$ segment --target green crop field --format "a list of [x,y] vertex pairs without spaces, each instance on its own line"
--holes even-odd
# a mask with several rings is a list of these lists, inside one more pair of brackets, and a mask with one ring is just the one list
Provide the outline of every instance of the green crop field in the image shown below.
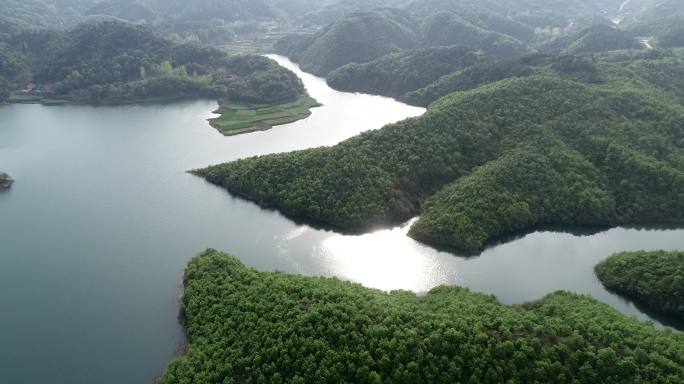
[[40,102],[43,98],[42,96],[30,95],[26,95],[22,94],[20,95],[13,95],[7,99],[8,102],[13,103],[35,103]]
[[311,115],[310,109],[321,105],[315,99],[305,96],[295,101],[271,106],[259,105],[222,104],[217,112],[222,116],[210,120],[210,124],[226,136],[236,135],[261,130],[266,130],[278,125],[288,124],[305,118]]

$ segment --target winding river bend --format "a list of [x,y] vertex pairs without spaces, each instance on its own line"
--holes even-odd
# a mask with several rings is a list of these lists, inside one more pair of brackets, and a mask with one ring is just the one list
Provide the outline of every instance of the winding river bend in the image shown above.
[[0,381],[14,384],[55,383],[149,383],[162,372],[182,342],[182,330],[177,320],[182,270],[193,255],[208,247],[229,251],[255,269],[340,277],[384,290],[405,289],[422,292],[441,284],[455,284],[497,295],[503,303],[521,303],[560,289],[589,294],[621,311],[660,326],[677,324],[651,317],[634,304],[604,290],[593,274],[593,265],[616,251],[638,249],[684,249],[684,230],[663,228],[616,229],[594,233],[539,231],[490,248],[478,258],[465,258],[431,249],[405,237],[407,225],[354,237],[297,224],[274,211],[261,209],[185,172],[190,169],[250,156],[337,143],[360,132],[423,113],[423,109],[411,107],[386,98],[332,91],[322,79],[303,73],[285,58],[275,57],[280,63],[298,72],[312,95],[326,106],[314,109],[311,118],[264,132],[225,138],[206,123],[217,103],[210,101],[193,101],[159,105],[105,107],[16,105],[0,107],[0,167],[18,180],[13,189],[0,194]]

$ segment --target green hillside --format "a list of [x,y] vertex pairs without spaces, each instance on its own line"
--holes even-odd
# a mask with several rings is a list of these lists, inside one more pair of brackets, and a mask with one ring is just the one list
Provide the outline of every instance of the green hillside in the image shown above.
[[368,62],[390,53],[415,47],[417,40],[412,22],[405,14],[396,10],[379,10],[371,12],[354,13],[328,26],[313,36],[302,36],[292,41],[291,37],[283,43],[276,46],[280,53],[287,55],[300,64],[303,70],[322,76],[346,64]]
[[328,85],[338,90],[362,92],[383,95],[403,99],[406,93],[426,86],[445,75],[467,67],[486,62],[491,60],[488,56],[464,47],[453,46],[451,47],[436,47],[411,50],[389,55],[368,63],[346,65],[330,73],[327,78]]
[[459,382],[482,383],[610,383],[626,381],[668,383],[678,383],[684,380],[684,336],[655,330],[651,326],[626,317],[592,298],[563,292],[553,293],[536,302],[515,306],[504,306],[491,296],[473,293],[459,287],[439,287],[422,296],[402,291],[387,293],[338,280],[259,272],[245,267],[234,257],[209,250],[191,261],[185,273],[182,312],[189,339],[188,350],[172,362],[161,379],[160,383],[314,383],[450,383]]
[[[198,171],[208,180],[266,206],[275,207],[288,214],[351,229],[364,229],[380,224],[396,223],[423,212],[412,233],[418,239],[468,252],[479,252],[492,237],[545,224],[611,225],[660,221],[683,222],[684,216],[684,111],[678,102],[630,69],[617,64],[606,64],[599,74],[603,79],[596,83],[561,77],[552,73],[541,73],[522,78],[512,78],[448,96],[433,104],[425,115],[357,136],[336,146],[242,160]],[[565,162],[543,169],[542,164],[551,162],[533,148],[552,148]],[[530,175],[539,171],[550,185],[540,180],[528,179],[521,164],[528,162]],[[552,198],[549,191],[564,191],[570,187],[575,200],[563,195]],[[499,208],[495,211],[486,208],[495,202]]]
[[422,37],[424,44],[435,46],[443,46],[456,45],[468,47],[474,49],[479,49],[490,55],[500,57],[510,57],[531,52],[525,44],[510,36],[496,32],[490,31],[477,26],[454,13],[443,12],[430,17],[422,28]]
[[[257,56],[228,56],[220,50],[193,45],[180,45],[164,39],[148,26],[118,21],[105,20],[82,24],[66,31],[25,31],[0,40],[0,73],[15,89],[34,82],[29,96],[85,103],[112,103],[138,101],[152,98],[189,97],[229,98],[235,102],[268,104],[277,102],[292,101],[305,94],[303,85],[294,73],[281,67],[269,59]],[[22,94],[16,100],[25,100]]]
[[648,19],[631,24],[626,27],[630,32],[638,36],[645,37],[653,37],[652,44],[657,47],[667,48],[678,47],[684,47],[684,14],[684,10],[682,12],[652,19]]
[[[382,8],[401,8],[412,0],[313,0],[309,0],[306,6],[299,7],[298,12],[288,12],[298,22],[310,25],[327,25],[337,21],[352,13],[370,11]],[[281,0],[276,2],[278,8],[285,8],[284,3],[291,3],[293,0]]]
[[595,25],[570,35],[559,38],[540,47],[540,51],[559,54],[569,54],[580,55],[597,53],[616,50],[643,48],[631,33],[621,30],[611,26],[599,25]]
[[116,17],[124,20],[135,21],[142,21],[151,22],[156,20],[159,16],[153,8],[151,2],[147,1],[125,0],[106,0],[104,1],[99,1],[95,3],[85,11],[85,15],[106,15]]
[[[499,57],[509,57],[531,52],[526,44],[508,35],[487,29],[474,23],[485,25],[490,24],[497,25],[497,20],[474,14],[472,23],[455,14],[446,12],[437,14],[424,20],[412,17],[407,13],[396,10],[383,9],[369,12],[352,14],[328,26],[314,35],[298,35],[286,36],[277,43],[275,47],[278,53],[285,55],[301,65],[303,70],[322,76],[327,76],[330,72],[348,64],[361,64],[370,62],[389,54],[399,54],[412,55],[407,51],[419,47],[460,46],[482,51],[487,54]],[[511,29],[513,33],[525,35],[524,31],[505,25],[501,29]],[[416,72],[423,69],[415,67],[409,69]],[[377,83],[382,80],[374,79]]]
[[470,90],[486,84],[512,77],[526,77],[540,72],[541,68],[552,67],[554,63],[561,63],[562,58],[549,55],[535,54],[523,56],[519,58],[495,61],[465,68],[444,76],[422,88],[407,93],[406,100],[410,104],[422,106],[427,106],[442,97],[454,92]]
[[61,22],[61,18],[56,11],[49,3],[42,0],[3,0],[0,10],[0,34],[5,33],[12,33],[27,29],[52,27],[57,25]]
[[606,20],[607,12],[612,13],[617,12],[623,0],[578,0],[574,1],[552,0],[416,0],[407,8],[416,14],[427,15],[442,11],[454,12],[460,14],[469,14],[483,13],[505,18],[533,29],[538,28],[565,28],[573,22],[578,25],[589,25],[601,19]]
[[541,53],[523,56],[516,58],[489,62],[466,68],[444,76],[423,88],[407,93],[405,100],[414,105],[426,106],[440,98],[454,92],[470,90],[489,83],[513,77],[525,77],[542,74],[556,76],[566,79],[592,84],[604,84],[609,83],[618,84],[622,82],[630,83],[638,79],[667,92],[680,100],[684,100],[684,52],[657,50],[627,50],[623,51],[613,51],[590,56],[558,55]]
[[420,220],[411,228],[410,236],[424,242],[474,252],[481,249],[488,240],[514,231],[528,229],[542,224],[589,225],[606,225],[615,219],[616,202],[604,180],[600,170],[581,154],[560,143],[548,142],[543,137],[525,146],[508,151],[500,158],[475,169],[471,174],[443,188],[426,202]]
[[652,251],[654,252],[627,252],[614,255],[596,266],[596,274],[606,287],[617,292],[632,298],[663,314],[674,316],[684,320],[684,253],[678,252]]

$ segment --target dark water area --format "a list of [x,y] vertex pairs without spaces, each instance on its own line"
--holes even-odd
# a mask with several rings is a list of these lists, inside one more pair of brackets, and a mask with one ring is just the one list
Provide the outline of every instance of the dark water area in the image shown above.
[[193,169],[245,157],[333,144],[364,131],[425,112],[387,98],[333,91],[321,79],[301,72],[284,58],[277,59],[299,73],[313,97],[324,104],[308,119],[260,133],[225,138],[209,126],[206,120],[218,106],[212,101],[188,101],[169,104],[113,107],[16,105],[0,106],[0,168],[17,180],[11,190],[0,193],[0,382],[18,384],[49,383],[150,383],[161,374],[184,339],[178,316],[183,268],[194,255],[209,247],[233,253],[248,265],[263,270],[339,277],[384,290],[401,289],[423,292],[441,284],[453,284],[496,295],[505,304],[536,300],[558,289],[589,294],[623,312],[662,326],[668,321],[650,316],[635,304],[605,290],[593,274],[593,265],[616,251],[643,249],[684,249],[684,230],[673,228],[620,228],[582,234],[542,230],[493,245],[478,257],[462,257],[421,245],[406,236],[409,224],[360,235],[342,234],[297,223],[274,211],[262,209],[186,172]]

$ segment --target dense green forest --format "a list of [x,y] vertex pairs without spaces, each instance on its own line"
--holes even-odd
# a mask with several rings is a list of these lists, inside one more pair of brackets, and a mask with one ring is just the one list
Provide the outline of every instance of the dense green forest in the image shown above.
[[606,22],[606,16],[616,13],[624,0],[579,0],[573,1],[551,0],[450,0],[417,0],[407,7],[411,12],[420,15],[428,15],[441,11],[447,11],[462,14],[485,14],[507,19],[513,22],[524,25],[528,28],[544,30],[564,29],[573,23],[586,26],[601,21]]
[[[446,42],[436,42],[423,38],[422,45],[463,45],[501,53],[511,54],[578,31],[593,24],[610,24],[609,19],[621,21],[626,28],[637,26],[654,38],[653,43],[663,47],[681,44],[681,22],[677,25],[677,18],[682,16],[684,8],[678,0],[634,0],[626,4],[620,0],[585,0],[577,1],[517,0],[457,1],[447,0],[189,0],[6,0],[0,10],[0,33],[12,33],[28,29],[68,29],[91,17],[113,17],[129,21],[146,23],[161,31],[175,41],[194,41],[209,44],[224,44],[259,35],[276,35],[290,31],[314,31],[322,26],[337,23],[355,12],[366,12],[392,7],[410,16],[412,20],[410,28],[420,36],[433,31],[429,36]],[[374,36],[365,36],[366,42],[355,42],[360,46],[373,43]],[[655,28],[664,33],[647,32]]]
[[415,48],[418,42],[416,34],[413,28],[413,21],[408,14],[398,10],[384,9],[373,11],[354,13],[326,27],[313,36],[290,36],[279,42],[275,47],[279,52],[286,55],[301,64],[303,70],[319,75],[326,75],[331,71],[349,63],[368,62],[385,55],[404,49]]
[[[341,90],[368,92],[391,96],[420,105],[426,105],[440,97],[464,87],[449,85],[449,82],[461,83],[468,80],[463,78],[483,71],[480,65],[485,64],[490,71],[497,72],[494,66],[506,66],[533,53],[590,56],[618,50],[645,50],[653,48],[672,48],[684,46],[684,4],[671,1],[659,2],[644,0],[627,3],[620,1],[553,1],[528,0],[522,1],[492,0],[483,2],[438,0],[416,0],[397,10],[379,10],[349,15],[331,24],[316,34],[300,34],[283,37],[274,48],[301,65],[303,69],[328,78],[331,86]],[[483,53],[499,63],[477,63],[469,68],[462,68],[457,64],[450,73],[440,73],[446,79],[434,79],[433,89],[421,90],[432,84],[421,84],[410,89],[406,81],[415,78],[424,70],[425,60],[410,60],[417,53],[439,52],[438,47],[465,47]],[[372,19],[372,28],[363,24]],[[448,89],[448,92],[433,92],[438,89]],[[425,72],[435,74],[431,66]],[[438,64],[440,70],[448,69]],[[458,64],[461,58],[453,58]],[[523,69],[517,66],[510,69]]]
[[44,28],[52,27],[63,21],[54,8],[44,1],[40,0],[3,0],[2,7],[0,7],[0,34],[18,32],[25,29]]
[[380,7],[404,6],[411,0],[214,0],[4,0],[0,12],[0,33],[12,33],[24,30],[45,29],[68,29],[92,17],[107,16],[133,22],[143,22],[154,27],[175,40],[201,42],[207,44],[223,44],[252,33],[266,34],[275,23],[282,30],[297,29],[301,26],[310,28],[328,24],[356,11],[366,11]]
[[190,343],[185,354],[172,361],[160,383],[310,383],[314,382],[337,383],[449,383],[460,382],[483,383],[601,383],[632,382],[679,383],[684,379],[684,335],[654,330],[652,326],[627,317],[589,297],[563,292],[553,293],[536,302],[515,306],[503,306],[492,296],[473,293],[459,287],[439,287],[422,296],[403,291],[385,293],[338,280],[259,272],[247,268],[232,256],[209,250],[191,261],[185,273],[182,312]]
[[[684,221],[684,110],[673,93],[652,72],[670,59],[684,65],[678,58],[640,57],[622,62],[595,64],[589,59],[567,59],[552,63],[557,72],[539,72],[526,77],[514,77],[447,96],[432,104],[425,115],[362,134],[335,146],[247,159],[197,171],[208,180],[266,206],[275,207],[288,214],[355,230],[402,221],[422,213],[410,234],[426,242],[471,253],[480,251],[489,240],[507,233],[547,224],[610,225],[659,221],[680,222]],[[539,153],[534,148],[543,148],[548,153]]]
[[439,46],[458,45],[481,50],[486,53],[494,56],[504,58],[529,53],[530,49],[522,42],[511,36],[501,33],[485,29],[467,20],[463,17],[454,13],[446,12],[442,12],[430,17],[421,28],[421,37],[423,44],[428,45]]
[[541,46],[539,49],[544,52],[569,55],[577,55],[588,54],[627,49],[636,49],[641,47],[640,44],[632,33],[615,28],[611,26],[603,25],[595,25],[570,35],[558,38]]
[[179,97],[196,96],[214,98],[227,98],[235,102],[266,104],[294,100],[306,93],[298,76],[271,60],[260,56],[228,56],[220,50],[189,44],[177,44],[162,38],[148,26],[118,21],[103,20],[83,24],[66,31],[26,31],[10,35],[0,40],[0,75],[14,88],[27,87],[24,94],[45,99],[87,103],[106,103],[127,102],[160,97]]
[[[533,54],[506,60],[488,62],[462,69],[441,77],[435,81],[421,88],[408,92],[402,99],[413,105],[426,106],[446,95],[459,91],[471,90],[482,85],[513,77],[524,77],[541,73],[545,68],[555,73],[554,68],[567,67],[570,63],[573,67],[594,68],[593,64],[584,59],[575,57],[563,57],[540,54]],[[580,69],[581,72],[586,73],[586,69]]]
[[539,132],[541,138],[533,141],[528,145],[508,151],[500,158],[475,169],[473,173],[447,186],[426,201],[420,220],[411,229],[410,236],[425,242],[449,247],[457,245],[459,249],[473,252],[481,249],[489,239],[543,224],[562,224],[605,225],[615,219],[616,202],[605,184],[600,171],[581,154],[560,143],[550,142]]
[[413,105],[427,106],[442,97],[454,92],[470,90],[489,83],[509,78],[545,74],[591,84],[618,84],[622,82],[631,83],[635,81],[648,83],[684,100],[684,81],[681,75],[684,70],[684,51],[655,49],[653,50],[631,50],[613,51],[590,56],[561,55],[538,53],[511,59],[487,62],[460,70],[444,76],[424,87],[408,93],[402,98]]
[[[330,25],[313,35],[300,35],[286,36],[276,44],[275,49],[299,63],[304,70],[323,76],[347,64],[370,62],[383,56],[421,47],[460,46],[483,51],[487,54],[499,57],[508,57],[530,52],[526,45],[513,37],[485,29],[461,18],[457,14],[447,13],[436,14],[423,22],[406,12],[395,9],[382,9],[373,11],[353,13]],[[420,71],[416,66],[412,71]]]
[[327,77],[328,84],[335,89],[355,91],[383,95],[401,99],[408,92],[425,87],[443,76],[464,68],[491,61],[491,57],[465,47],[453,46],[417,49],[389,55],[365,64],[349,64],[330,73]]
[[614,255],[596,266],[596,275],[607,288],[635,299],[654,310],[666,315],[676,316],[677,318],[684,319],[684,252],[669,252],[661,251],[643,252],[627,252]]

